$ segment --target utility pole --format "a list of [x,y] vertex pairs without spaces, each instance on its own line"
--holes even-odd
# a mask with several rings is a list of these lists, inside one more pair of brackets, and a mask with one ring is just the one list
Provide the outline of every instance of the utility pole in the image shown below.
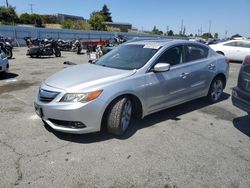
[[226,29],[225,31],[225,38],[226,40],[227,36],[228,31]]
[[213,21],[209,20],[209,34],[211,31],[211,26],[212,22]]
[[9,7],[8,0],[6,0],[6,7],[8,8]]
[[30,6],[31,14],[33,14],[33,4],[29,4]]
[[183,35],[183,20],[182,18],[181,24],[181,28],[180,35]]

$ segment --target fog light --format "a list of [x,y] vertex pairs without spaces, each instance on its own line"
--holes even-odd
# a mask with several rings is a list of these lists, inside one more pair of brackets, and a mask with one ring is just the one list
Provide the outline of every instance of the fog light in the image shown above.
[[79,122],[73,122],[75,128],[85,128],[86,127],[83,123]]

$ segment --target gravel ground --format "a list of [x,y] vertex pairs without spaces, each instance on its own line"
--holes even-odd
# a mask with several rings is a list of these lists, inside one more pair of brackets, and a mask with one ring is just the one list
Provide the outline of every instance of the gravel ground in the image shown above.
[[231,88],[236,85],[240,63],[231,63],[230,77],[222,100],[215,104],[209,105],[201,99],[150,115],[142,120],[138,120],[133,123],[133,128],[122,137],[116,138],[105,133],[98,133],[82,135],[75,135],[55,132],[45,127],[34,111],[33,102],[36,91],[42,81],[52,74],[66,67],[73,66],[63,64],[64,61],[72,61],[78,64],[87,62],[86,54],[80,55],[69,52],[63,52],[61,58],[52,57],[48,58],[31,59],[25,55],[27,48],[15,48],[14,53],[14,59],[10,60],[10,73],[0,77],[0,148],[1,152],[0,163],[0,187],[56,187],[60,188],[65,187],[75,188],[86,187],[156,187],[175,188],[187,187],[250,188],[250,118],[242,111],[231,105]]

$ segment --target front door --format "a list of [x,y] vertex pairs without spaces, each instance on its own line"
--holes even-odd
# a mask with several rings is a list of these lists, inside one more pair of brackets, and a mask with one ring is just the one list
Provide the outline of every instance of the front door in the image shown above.
[[163,72],[154,72],[153,69],[146,74],[146,78],[147,86],[146,90],[147,102],[146,100],[147,105],[147,109],[148,113],[150,113],[172,106],[186,100],[188,96],[188,91],[187,89],[190,84],[190,69],[188,64],[183,64],[184,60],[184,46],[176,46],[165,51],[157,61],[156,63],[170,63],[170,70]]

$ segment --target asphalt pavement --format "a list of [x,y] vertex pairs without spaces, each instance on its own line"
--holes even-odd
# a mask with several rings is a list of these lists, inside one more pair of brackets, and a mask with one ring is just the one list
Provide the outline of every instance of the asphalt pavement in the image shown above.
[[88,62],[86,54],[78,55],[72,52],[62,52],[62,57],[58,58],[54,57],[34,59],[26,56],[26,48],[15,48],[14,57],[10,62],[10,73],[0,77],[0,149],[1,153],[0,162],[0,187],[21,187],[25,188],[44,187],[66,188],[97,187],[151,187],[174,188],[190,187],[250,188],[250,117],[244,112],[232,105],[231,100],[231,89],[236,85],[240,64],[235,62],[231,64],[229,80],[221,101],[212,105],[207,104],[202,98],[150,115],[141,120],[134,121],[130,130],[123,137],[115,137],[104,132],[81,135],[66,134],[53,131],[44,125],[35,113],[33,105],[34,98],[41,82],[50,75],[66,67],[75,66],[63,64],[66,60],[79,64]]

